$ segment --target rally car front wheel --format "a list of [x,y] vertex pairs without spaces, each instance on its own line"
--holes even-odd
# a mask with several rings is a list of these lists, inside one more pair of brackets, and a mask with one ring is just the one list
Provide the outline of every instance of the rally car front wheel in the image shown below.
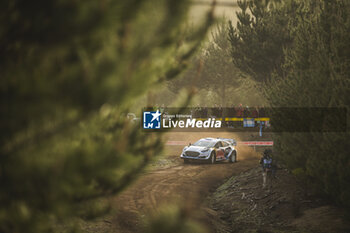
[[237,161],[237,160],[236,156],[237,158],[237,156],[235,151],[234,150],[230,156],[229,161],[231,163],[233,163]]

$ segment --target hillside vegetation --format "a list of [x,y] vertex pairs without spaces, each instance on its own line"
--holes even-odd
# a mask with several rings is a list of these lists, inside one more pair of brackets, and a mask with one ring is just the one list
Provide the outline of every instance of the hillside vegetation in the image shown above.
[[[315,1],[309,0],[265,1],[256,0],[238,2],[241,10],[237,15],[239,20],[237,25],[229,25],[229,37],[231,44],[231,52],[234,64],[243,72],[263,86],[265,96],[270,107],[343,107],[349,114],[350,94],[350,17],[350,2],[345,0],[327,0]],[[326,196],[339,204],[350,207],[350,180],[349,133],[349,127],[341,132],[319,132],[315,131],[297,132],[280,132],[275,135],[275,157],[289,167],[298,177],[306,182],[306,187]],[[296,111],[286,114],[274,114],[272,120],[273,126],[282,125],[288,128],[292,128],[303,122],[292,119],[307,119],[311,117],[306,111]],[[320,129],[329,126],[326,118],[312,126]],[[340,121],[342,116],[335,116],[335,121]],[[344,116],[349,119],[349,115]]]

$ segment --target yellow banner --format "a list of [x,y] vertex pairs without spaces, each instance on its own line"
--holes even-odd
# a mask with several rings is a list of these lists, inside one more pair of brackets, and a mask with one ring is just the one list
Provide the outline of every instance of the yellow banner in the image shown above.
[[245,119],[254,119],[256,121],[270,121],[270,118],[225,118],[225,121],[243,121]]

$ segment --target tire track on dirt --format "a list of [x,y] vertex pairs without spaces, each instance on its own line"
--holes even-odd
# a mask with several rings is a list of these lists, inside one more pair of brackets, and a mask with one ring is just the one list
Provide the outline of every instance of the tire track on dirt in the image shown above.
[[[208,225],[209,221],[205,211],[206,207],[203,205],[205,198],[227,179],[234,175],[237,175],[256,166],[260,156],[253,149],[243,145],[237,146],[238,158],[238,163],[233,163],[221,162],[214,164],[184,164],[179,157],[179,152],[183,147],[169,146],[164,149],[166,153],[162,159],[167,161],[165,168],[158,168],[140,175],[136,181],[119,195],[111,199],[112,206],[115,211],[102,219],[84,224],[84,232],[89,232],[93,233],[106,232],[133,233],[142,232],[143,217],[158,211],[163,204],[180,205],[188,204],[194,207],[193,213],[194,219],[200,221],[209,229],[209,233],[213,226]],[[211,133],[192,134],[186,133],[173,133],[168,135],[168,140],[186,140],[191,143],[202,137],[218,137],[233,138],[240,140],[236,134],[222,132],[217,134]]]
[[139,232],[142,221],[142,216],[157,212],[158,208],[165,204],[173,204],[177,205],[182,202],[190,201],[192,205],[200,207],[205,197],[227,179],[233,175],[238,174],[251,168],[256,166],[258,158],[256,153],[252,149],[245,146],[236,149],[240,151],[239,158],[239,162],[231,164],[226,162],[220,162],[213,165],[207,164],[183,164],[179,161],[180,164],[166,169],[162,169],[150,172],[143,175],[127,190],[113,200],[114,206],[119,210],[112,221],[112,225],[113,230],[107,232]]

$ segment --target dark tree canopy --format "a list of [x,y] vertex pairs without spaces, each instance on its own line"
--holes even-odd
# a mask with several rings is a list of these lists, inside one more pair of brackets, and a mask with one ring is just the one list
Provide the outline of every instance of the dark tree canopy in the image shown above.
[[284,49],[291,45],[292,39],[288,30],[288,26],[295,16],[296,10],[299,5],[294,1],[282,1],[280,4],[279,1],[259,0],[251,1],[237,1],[241,11],[237,13],[238,22],[235,28],[230,21],[229,28],[229,38],[232,46],[231,51],[233,62],[241,71],[246,73],[255,80],[261,82],[269,80],[273,71],[282,76],[283,72],[282,67],[284,60],[283,48]]

